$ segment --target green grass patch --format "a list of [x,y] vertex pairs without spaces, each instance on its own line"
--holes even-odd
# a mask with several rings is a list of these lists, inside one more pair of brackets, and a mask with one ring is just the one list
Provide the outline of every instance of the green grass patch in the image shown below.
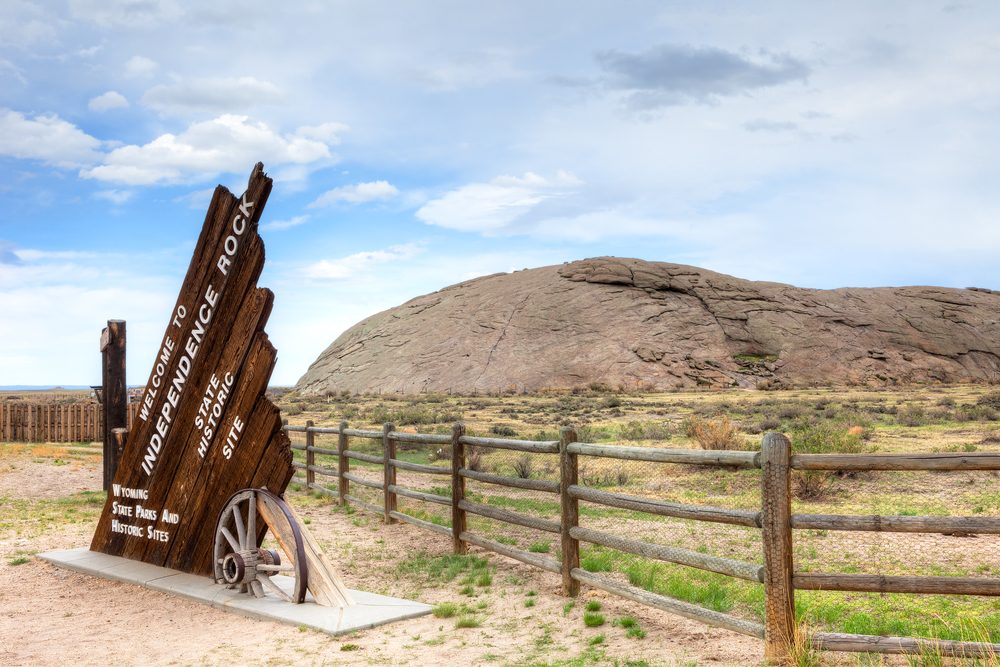
[[442,602],[434,605],[432,613],[436,618],[449,618],[454,616],[458,610],[458,605],[451,602]]
[[456,620],[455,627],[459,629],[464,628],[475,628],[481,625],[480,621],[474,617],[466,615],[461,617]]
[[584,626],[591,627],[598,627],[605,624],[605,618],[603,614],[596,612],[585,612],[583,618]]

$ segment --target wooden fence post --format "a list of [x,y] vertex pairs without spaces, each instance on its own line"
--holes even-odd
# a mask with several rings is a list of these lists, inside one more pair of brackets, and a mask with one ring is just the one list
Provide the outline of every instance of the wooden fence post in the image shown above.
[[765,599],[765,659],[774,662],[781,662],[788,659],[795,637],[795,615],[794,604],[791,514],[790,461],[791,446],[789,440],[781,433],[768,433],[763,437],[761,458],[762,476],[762,535],[765,571],[764,581]]
[[346,455],[348,447],[348,437],[345,432],[349,424],[345,421],[341,421],[339,425],[338,444],[338,495],[339,501],[342,506],[346,506],[347,502],[346,497],[349,492],[349,480],[343,476],[350,471],[349,460]]
[[457,423],[452,426],[451,448],[452,478],[452,520],[453,554],[467,554],[467,544],[461,540],[461,534],[466,531],[467,520],[465,511],[458,506],[465,497],[465,478],[459,474],[460,469],[464,468],[466,464],[464,445],[460,440],[466,430],[464,424]]
[[560,432],[560,467],[561,545],[562,561],[561,565],[562,583],[562,594],[576,597],[579,592],[579,582],[572,577],[572,570],[580,566],[579,541],[570,535],[570,529],[578,526],[579,514],[578,500],[570,496],[567,488],[578,483],[578,456],[568,451],[568,445],[577,441],[576,431],[570,427],[563,427]]
[[313,420],[306,420],[305,444],[306,448],[306,485],[307,489],[311,489],[315,483],[315,474],[314,470],[315,462],[314,441],[314,434],[311,429],[314,425]]
[[383,449],[384,471],[383,493],[384,497],[384,524],[390,524],[396,522],[389,514],[396,511],[397,505],[396,494],[390,490],[390,486],[396,486],[396,468],[390,461],[396,457],[396,441],[388,435],[396,429],[392,423],[385,423],[383,427]]
[[118,453],[113,434],[114,428],[127,428],[127,415],[128,395],[126,381],[126,323],[122,320],[109,320],[101,336],[103,398],[104,490],[108,490],[117,470],[119,461]]

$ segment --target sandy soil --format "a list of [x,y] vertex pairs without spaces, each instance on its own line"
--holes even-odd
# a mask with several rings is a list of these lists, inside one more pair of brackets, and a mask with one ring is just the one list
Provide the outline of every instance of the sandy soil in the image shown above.
[[[602,628],[584,628],[582,601],[565,615],[557,577],[497,556],[487,557],[495,568],[492,585],[470,598],[461,594],[459,581],[429,581],[425,573],[400,573],[398,564],[414,554],[445,555],[451,546],[446,539],[406,525],[385,526],[360,514],[347,514],[322,501],[296,493],[289,496],[301,516],[310,518],[309,528],[339,566],[348,586],[434,603],[448,601],[486,607],[475,614],[482,626],[456,630],[455,620],[428,616],[338,638],[286,625],[249,619],[139,587],[64,571],[34,559],[12,566],[18,554],[88,545],[94,521],[34,523],[30,516],[17,516],[0,524],[0,665],[94,664],[425,664],[462,665],[549,664],[588,654],[587,664],[624,664],[626,660],[643,660],[652,665],[747,665],[759,663],[762,649],[758,641],[585,589],[582,598],[601,600],[608,623]],[[26,455],[9,455],[0,460],[0,510],[8,520],[24,498],[30,514],[33,503],[99,487],[99,470],[96,461],[61,465],[35,461]],[[625,615],[635,616],[648,635],[643,639],[630,639],[610,621]],[[529,591],[537,591],[535,607],[525,607]],[[589,641],[604,634],[604,643],[590,650]]]

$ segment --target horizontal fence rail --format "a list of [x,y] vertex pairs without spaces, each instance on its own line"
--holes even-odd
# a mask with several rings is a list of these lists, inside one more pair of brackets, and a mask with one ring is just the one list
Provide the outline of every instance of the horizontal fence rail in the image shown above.
[[715,451],[672,449],[631,447],[627,446],[573,443],[568,446],[569,453],[581,455],[650,462],[719,466],[742,468],[759,468],[759,452]]
[[[780,434],[765,434],[762,451],[710,451],[581,443],[571,428],[562,429],[560,440],[534,441],[466,435],[464,426],[456,424],[450,434],[423,434],[401,431],[387,423],[382,430],[352,429],[343,421],[336,427],[316,427],[309,421],[306,426],[284,425],[287,432],[305,434],[305,445],[293,444],[293,449],[304,452],[306,461],[293,463],[306,477],[306,486],[337,498],[340,503],[381,516],[385,523],[402,522],[452,539],[454,553],[466,553],[468,544],[563,577],[563,594],[575,596],[581,583],[630,600],[728,630],[764,639],[766,659],[788,657],[796,630],[794,590],[820,590],[856,592],[1000,596],[1000,578],[946,576],[893,576],[795,571],[792,560],[794,532],[803,529],[839,531],[1000,535],[1000,517],[857,515],[791,513],[790,490],[792,470],[851,471],[965,471],[1000,470],[1000,455],[971,453],[897,454],[791,454],[791,444]],[[579,483],[580,457],[762,471],[760,511],[670,502],[602,490]],[[666,596],[580,568],[580,542],[764,585],[765,623],[758,623]],[[580,502],[650,515],[744,527],[762,531],[764,566],[579,526]],[[947,657],[1000,656],[1000,644],[818,632],[807,635],[813,647],[821,650],[907,654],[930,653]],[[467,480],[508,488],[553,494],[558,500],[559,520],[527,515],[465,497]],[[498,474],[470,467],[470,451],[490,448],[558,458],[558,480]],[[467,515],[560,536],[559,558],[524,550],[472,532]],[[397,497],[450,509],[450,526],[399,510]],[[399,470],[409,475],[450,478],[450,495],[407,487],[396,478]],[[441,466],[399,459],[398,444],[436,448],[434,456],[451,460]],[[381,506],[350,493],[351,483],[381,495]],[[337,448],[316,446],[315,436],[336,436]],[[351,438],[367,440],[364,452],[350,449]],[[336,488],[316,483],[316,475],[336,480]],[[351,470],[351,461],[360,462],[368,477]],[[321,465],[315,457],[329,457]]]

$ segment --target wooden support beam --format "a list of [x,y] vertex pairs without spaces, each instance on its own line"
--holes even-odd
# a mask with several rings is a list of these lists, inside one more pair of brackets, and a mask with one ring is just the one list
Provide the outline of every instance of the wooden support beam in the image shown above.
[[466,511],[460,506],[465,496],[465,478],[459,473],[465,466],[466,459],[464,445],[462,440],[465,430],[464,424],[457,423],[452,426],[451,443],[451,472],[452,494],[451,502],[452,512],[452,531],[453,553],[458,554],[467,554],[467,546],[461,537],[467,527]]
[[572,427],[563,427],[560,432],[559,450],[560,454],[560,503],[561,515],[560,530],[562,563],[561,568],[563,595],[575,597],[579,592],[579,582],[571,576],[572,571],[580,566],[579,541],[571,533],[572,528],[578,527],[579,519],[579,501],[569,493],[569,487],[578,485],[578,455],[569,450],[570,445],[577,441],[577,433]]
[[315,452],[313,449],[315,442],[315,436],[311,429],[314,425],[313,420],[307,420],[306,425],[305,439],[306,455],[306,484],[307,488],[311,488],[315,482],[315,473],[313,469],[315,465]]
[[397,501],[396,494],[389,489],[396,484],[396,470],[391,461],[396,458],[396,440],[390,435],[396,428],[391,422],[383,425],[383,461],[384,467],[383,474],[384,524],[390,524],[396,522],[392,515],[397,509]]
[[101,338],[103,400],[103,431],[102,436],[104,460],[103,489],[108,492],[117,471],[119,463],[119,452],[112,433],[114,428],[127,428],[128,417],[127,412],[128,397],[126,381],[126,323],[122,320],[109,320]]
[[348,427],[347,421],[341,421],[339,425],[338,444],[338,498],[341,505],[343,506],[347,504],[346,496],[349,494],[349,481],[344,475],[349,472],[350,468],[349,460],[346,455],[348,447],[348,436],[345,434]]
[[782,663],[788,659],[794,640],[796,627],[794,605],[791,514],[790,465],[791,442],[783,435],[778,433],[767,433],[763,439],[761,460],[762,468],[762,524],[765,570],[764,574],[765,596],[765,660]]

